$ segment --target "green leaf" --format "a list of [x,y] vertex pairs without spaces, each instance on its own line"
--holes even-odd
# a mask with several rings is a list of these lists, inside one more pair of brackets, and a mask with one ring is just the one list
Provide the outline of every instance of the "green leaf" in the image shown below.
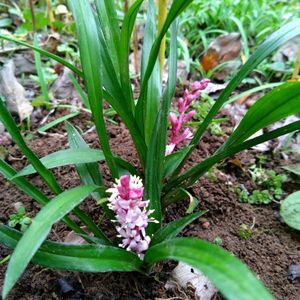
[[300,34],[300,18],[285,25],[271,35],[258,47],[254,53],[242,67],[240,70],[235,76],[229,83],[219,97],[198,129],[195,134],[190,144],[193,146],[182,161],[177,169],[174,173],[174,177],[179,174],[180,169],[183,167],[184,163],[195,147],[198,143],[203,134],[209,125],[220,109],[228,99],[231,94],[247,75],[253,70],[268,56],[274,51],[282,45],[296,36]]
[[[144,121],[139,123],[144,124],[145,136],[146,143],[149,144],[152,132],[155,122],[159,107],[161,94],[161,81],[160,68],[159,63],[157,58],[153,71],[148,82],[147,91],[143,103],[143,110]],[[156,23],[157,19],[156,12],[156,8],[154,0],[150,0],[148,6],[146,22],[144,33],[144,38],[142,52],[141,77],[142,81],[148,63],[150,54],[151,46],[155,40],[157,35],[157,28]]]
[[[92,162],[88,163],[79,163],[75,166],[78,173],[80,177],[82,182],[87,185],[92,185],[94,184],[100,186],[104,186],[102,175],[99,169],[97,162]],[[72,150],[82,150],[86,151],[86,150],[90,151],[91,150],[79,133],[71,124],[67,122],[66,126],[68,134],[68,141],[70,146]],[[105,196],[105,187],[104,190],[95,191],[91,194],[95,201],[97,201]],[[101,205],[107,215],[110,219],[114,219],[114,215],[108,207],[106,203]]]
[[[103,245],[73,245],[63,244],[55,242],[45,241],[33,257],[32,260],[35,263],[43,266],[49,268],[61,269],[73,271],[88,272],[110,272],[117,271],[122,272],[141,271],[142,261],[134,254],[123,249],[115,247]],[[15,248],[22,235],[21,233],[6,226],[0,224],[0,242],[11,248]]]
[[241,143],[261,129],[282,119],[289,116],[300,112],[300,82],[288,82],[276,88],[272,91],[258,100],[248,111],[236,129],[218,151]]
[[[44,206],[45,205],[50,201],[50,199],[46,197],[43,193],[30,183],[24,178],[13,178],[16,176],[17,172],[10,166],[4,161],[0,158],[0,173],[7,179],[12,182],[20,189],[39,203]],[[79,225],[78,225],[68,217],[67,216],[62,219],[74,232],[79,233],[85,233],[80,227]]]
[[280,213],[286,224],[295,229],[300,230],[300,191],[299,191],[289,195],[285,200],[281,202],[280,209]]
[[230,253],[217,246],[204,241],[187,238],[178,238],[155,245],[148,250],[145,256],[144,261],[150,265],[150,266],[157,262],[168,259],[172,259],[186,263],[204,273],[228,300],[251,300],[255,299],[272,300],[274,299],[264,286],[248,268]]
[[[14,141],[19,147],[23,153],[28,159],[36,170],[55,194],[61,194],[62,190],[52,172],[47,169],[41,162],[38,158],[27,145],[24,140],[18,128],[3,102],[0,96],[0,121],[2,122]],[[75,214],[96,236],[98,231],[97,227],[93,221],[83,212],[78,208],[74,209]]]
[[[80,164],[91,163],[104,160],[104,156],[102,151],[88,148],[84,149],[71,149],[61,150],[50,154],[42,158],[41,157],[41,161],[46,168],[50,169],[63,166]],[[17,174],[16,177],[25,176],[36,173],[36,171],[32,165],[28,165]]]
[[56,180],[54,176],[41,162],[38,158],[27,145],[22,136],[18,128],[3,102],[0,97],[0,121],[2,122],[14,141],[19,147],[23,153],[28,159],[30,161],[34,168],[41,176],[52,190],[54,193],[58,194],[62,191]]
[[130,41],[135,22],[137,15],[143,0],[136,0],[131,6],[125,16],[122,26],[120,41],[119,61],[120,69],[120,74],[121,84],[125,94],[126,98],[125,98],[127,104],[133,112],[134,104],[132,93],[131,84],[129,73],[129,59]]
[[83,102],[86,107],[86,108],[90,110],[89,100],[88,99],[87,94],[85,93],[80,85],[73,74],[71,73],[68,74],[69,78],[76,90],[80,96]]
[[97,132],[106,161],[114,178],[118,178],[118,171],[110,147],[106,130],[105,122],[103,114],[102,83],[102,71],[101,47],[98,35],[97,24],[92,9],[88,0],[83,0],[79,1],[73,0],[68,0],[68,3],[74,16],[78,37],[78,43],[80,51],[81,64],[84,72],[84,79],[88,94],[91,109]]
[[63,122],[76,116],[80,114],[79,112],[74,112],[58,118],[52,121],[37,129],[38,132],[45,132],[55,126]]
[[182,159],[190,149],[191,146],[188,146],[173,153],[167,156],[166,155],[165,161],[164,174],[163,176],[164,178],[172,174],[175,169],[177,168],[180,163]]
[[[168,114],[170,109],[171,101],[175,91],[177,68],[177,31],[178,27],[176,21],[172,26],[169,63],[169,75],[167,84],[163,94],[162,107],[155,122],[155,126],[152,133],[148,151],[145,174],[145,199],[150,199],[150,208],[154,210],[153,216],[160,224],[162,219],[161,200],[161,192],[164,168],[166,142],[167,122]],[[154,223],[150,223],[146,230],[151,236],[161,225]]]
[[2,294],[5,299],[9,292],[23,272],[30,261],[44,240],[45,240],[51,229],[52,225],[61,219],[84,200],[89,194],[97,189],[97,186],[80,186],[62,193],[56,197],[45,206],[41,210],[32,221],[30,226],[23,235],[11,257],[6,274]]
[[[49,98],[47,85],[44,74],[44,69],[43,71],[42,64],[40,54],[40,53],[35,51],[34,53],[35,63],[36,68],[40,84],[43,97],[46,102],[49,102],[50,99]],[[38,40],[36,32],[34,35],[34,46],[37,47],[38,47]]]
[[162,29],[154,43],[151,49],[149,57],[149,61],[145,72],[143,80],[141,84],[141,88],[140,97],[139,101],[144,98],[144,93],[146,92],[147,86],[148,81],[151,75],[155,65],[159,52],[161,42],[168,30],[171,25],[176,18],[193,0],[175,0],[177,1],[173,1],[166,19],[165,24],[164,24]]
[[195,220],[203,215],[208,211],[202,211],[192,214],[186,216],[171,222],[158,230],[154,235],[151,240],[151,244],[150,247],[165,241],[168,240],[175,238],[183,229]]
[[108,0],[96,0],[95,2],[98,15],[103,32],[108,48],[110,54],[117,74],[120,74],[120,70],[118,58],[119,58],[120,46],[120,31],[115,8],[114,1]]
[[2,18],[4,19],[0,19],[0,28],[8,27],[12,24],[12,20],[9,18]]
[[58,56],[40,48],[14,38],[10,36],[6,35],[0,33],[0,39],[3,39],[31,49],[40,53],[45,56],[50,58],[65,66],[75,73],[82,77],[83,75],[82,71],[77,68],[64,59]]
[[[286,134],[300,129],[300,120],[287,125],[280,128],[266,133],[257,137],[246,141],[242,143],[223,150],[217,153],[193,167],[175,179],[170,181],[165,187],[163,191],[165,194],[163,201],[163,206],[167,206],[171,203],[178,201],[182,195],[179,188],[187,188],[193,184],[204,174],[213,166],[227,157],[229,157],[239,152],[250,148],[259,144]],[[174,193],[179,195],[179,197],[175,196]],[[173,189],[173,192],[169,192]]]

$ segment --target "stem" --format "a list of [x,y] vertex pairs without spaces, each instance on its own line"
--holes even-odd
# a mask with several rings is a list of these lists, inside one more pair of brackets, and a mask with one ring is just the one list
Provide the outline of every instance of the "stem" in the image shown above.
[[299,47],[297,59],[295,63],[295,67],[291,78],[292,81],[297,81],[298,76],[300,69],[300,47]]
[[36,21],[34,7],[33,0],[29,0],[29,4],[31,12],[32,17],[32,21],[33,31],[36,32]]
[[129,0],[125,0],[124,7],[124,12],[127,13],[129,6]]
[[[168,0],[157,0],[158,10],[158,34],[160,33],[162,29],[166,19],[167,13],[167,4]],[[160,66],[161,78],[162,78],[164,66],[165,58],[166,40],[165,36],[162,40],[159,53],[159,60]]]
[[139,71],[138,56],[138,26],[136,25],[134,26],[133,37],[133,42],[134,58],[134,66],[136,75],[138,75]]
[[50,25],[52,30],[53,30],[54,32],[55,28],[53,24],[55,21],[55,20],[52,7],[51,2],[51,0],[47,0],[47,11],[50,21]]

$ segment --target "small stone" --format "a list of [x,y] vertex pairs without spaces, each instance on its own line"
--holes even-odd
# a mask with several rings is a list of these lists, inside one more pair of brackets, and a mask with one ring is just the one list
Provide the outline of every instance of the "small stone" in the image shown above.
[[207,229],[210,227],[210,223],[207,221],[208,222],[204,222],[202,225],[202,228]]
[[201,218],[200,216],[199,221],[201,224],[208,222],[208,220],[206,218],[202,217]]

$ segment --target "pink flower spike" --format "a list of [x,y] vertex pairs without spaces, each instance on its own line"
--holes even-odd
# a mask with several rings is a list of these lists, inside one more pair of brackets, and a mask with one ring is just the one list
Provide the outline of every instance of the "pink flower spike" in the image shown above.
[[192,93],[193,93],[198,90],[202,90],[206,89],[207,86],[210,81],[209,79],[204,79],[200,81],[194,81],[196,82],[192,83],[191,88]]
[[166,155],[168,155],[172,153],[175,149],[176,145],[173,143],[172,143],[166,146],[165,156]]
[[185,102],[183,98],[179,98],[178,103],[178,111],[179,113],[183,113],[185,111],[185,107],[184,102]]
[[148,248],[151,240],[150,237],[146,236],[145,230],[149,222],[158,222],[153,218],[149,217],[153,212],[153,210],[147,210],[149,204],[149,200],[145,201],[143,200],[144,192],[143,184],[140,178],[136,176],[125,175],[115,181],[114,187],[107,190],[111,195],[108,200],[109,200],[108,207],[114,211],[116,215],[116,222],[121,226],[117,226],[116,229],[122,239],[121,247],[126,248],[126,250],[134,252],[143,260],[144,253]]
[[193,138],[193,135],[189,128],[186,128],[180,137],[179,136],[178,143],[180,143],[185,140],[189,140]]
[[177,126],[178,123],[178,119],[175,113],[171,112],[169,115],[169,120],[171,124],[173,127]]
[[188,120],[194,116],[196,112],[197,111],[193,110],[189,112],[184,116],[183,121],[184,122],[188,122]]

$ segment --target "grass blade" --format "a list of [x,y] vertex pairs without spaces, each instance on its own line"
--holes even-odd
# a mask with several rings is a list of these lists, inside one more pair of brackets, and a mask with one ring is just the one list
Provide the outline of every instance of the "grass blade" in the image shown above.
[[[103,179],[102,175],[100,171],[97,161],[86,162],[78,162],[75,166],[78,173],[80,177],[82,182],[86,185],[92,185],[94,184],[100,186],[104,186]],[[68,140],[71,150],[89,151],[91,150],[79,133],[70,123],[66,123],[66,126],[68,134]],[[99,190],[91,194],[95,201],[99,200],[105,196],[105,187],[103,191]],[[109,218],[112,219],[115,217],[111,210],[107,207],[107,203],[100,204],[104,211]]]
[[90,110],[90,108],[89,101],[87,96],[73,74],[71,72],[68,76],[73,85],[80,96],[82,100],[82,101],[86,107],[86,108]]
[[42,54],[43,55],[52,59],[65,66],[78,75],[82,77],[83,75],[82,71],[77,68],[64,59],[54,54],[42,49],[38,47],[36,47],[28,43],[21,41],[10,36],[6,35],[0,33],[0,39],[3,39],[8,41],[13,42],[19,45],[24,46]]
[[272,300],[274,299],[264,286],[248,268],[230,253],[208,242],[189,238],[179,238],[170,240],[152,247],[148,250],[145,256],[145,262],[151,265],[162,260],[171,259],[184,262],[196,268],[202,272],[208,277],[227,299],[232,300],[250,300],[257,299]]
[[[14,141],[18,146],[31,163],[35,169],[44,180],[53,192],[58,195],[63,191],[57,182],[52,172],[48,170],[26,144],[20,132],[13,119],[7,110],[2,100],[0,98],[0,121],[2,122]],[[100,231],[92,220],[83,212],[79,208],[75,208],[74,212],[78,217],[96,236],[100,235]]]
[[38,132],[45,132],[55,126],[63,122],[76,116],[80,114],[80,112],[73,112],[75,113],[71,113],[56,119],[52,121],[37,129]]
[[[39,80],[43,97],[46,102],[49,102],[49,96],[48,91],[47,84],[45,80],[44,73],[42,66],[40,53],[35,51],[34,54],[35,60],[35,64]],[[35,32],[34,37],[34,46],[37,47],[38,47],[38,42],[37,35]]]

